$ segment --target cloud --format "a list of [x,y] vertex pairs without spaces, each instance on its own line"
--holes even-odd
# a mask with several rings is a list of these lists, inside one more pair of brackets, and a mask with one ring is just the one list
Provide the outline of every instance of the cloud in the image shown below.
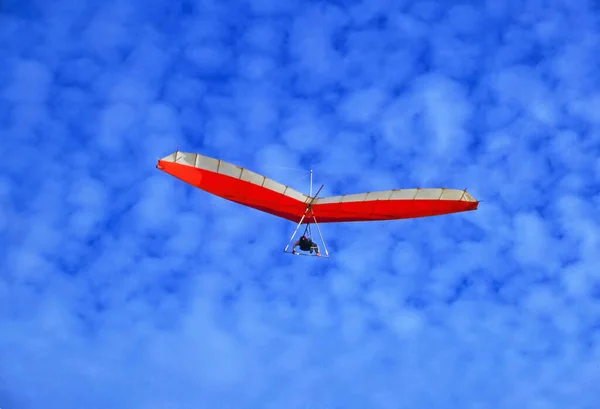
[[[598,329],[598,246],[600,239],[597,113],[599,86],[594,68],[597,32],[590,2],[520,2],[449,5],[433,2],[359,2],[349,5],[270,1],[165,3],[160,2],[7,4],[0,14],[0,43],[7,61],[0,75],[0,243],[0,407],[246,408],[274,408],[513,407],[527,401],[532,408],[594,408],[600,356]],[[321,226],[331,258],[290,257],[282,252],[295,225],[204,193],[155,169],[155,161],[178,148],[228,160],[308,193],[309,169],[314,170],[314,190],[324,183],[323,195],[416,187],[467,188],[482,203],[476,212],[423,219]]]

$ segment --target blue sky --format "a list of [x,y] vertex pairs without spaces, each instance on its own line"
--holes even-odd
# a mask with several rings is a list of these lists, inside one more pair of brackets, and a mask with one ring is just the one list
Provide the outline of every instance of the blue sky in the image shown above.
[[[252,0],[240,1],[3,1],[0,17],[0,152],[0,409],[58,408],[245,408],[330,409],[470,408],[595,409],[600,401],[600,212],[600,92],[598,68],[598,10],[592,1],[477,1],[471,2],[399,1],[337,2]],[[178,148],[234,162],[307,192],[308,173],[286,168],[315,169],[315,185],[325,184],[323,195],[415,187],[466,188],[483,203],[477,212],[418,220],[321,226],[333,258],[292,257],[281,253],[295,225],[210,196],[155,170],[155,161]]]

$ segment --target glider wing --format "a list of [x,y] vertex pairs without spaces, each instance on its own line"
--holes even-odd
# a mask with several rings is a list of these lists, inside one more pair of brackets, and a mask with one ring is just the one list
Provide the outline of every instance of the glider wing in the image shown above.
[[408,189],[394,190],[318,198],[311,204],[318,223],[391,220],[433,216],[468,211],[477,209],[479,202],[464,190],[433,188],[425,188],[421,189]]
[[310,198],[305,195],[266,177],[232,164],[216,159],[193,153],[176,152],[158,160],[157,168],[191,185],[222,198],[292,221],[298,222],[304,213]]
[[[176,152],[158,160],[157,168],[191,185],[222,198],[298,223],[304,214],[312,198],[266,177],[232,164],[195,153]],[[318,223],[390,220],[433,216],[468,211],[477,209],[479,202],[464,190],[432,188],[404,189],[317,198],[311,204],[312,211],[304,218],[304,223],[313,223],[315,218]]]

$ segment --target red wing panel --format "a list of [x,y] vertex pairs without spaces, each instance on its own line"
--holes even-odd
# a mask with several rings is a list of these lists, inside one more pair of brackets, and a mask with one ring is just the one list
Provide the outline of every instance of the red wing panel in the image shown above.
[[302,201],[259,185],[237,178],[205,169],[195,167],[185,164],[159,160],[157,168],[187,183],[207,192],[228,200],[292,221],[298,222],[306,209],[306,204]]
[[478,202],[451,200],[426,199],[414,200],[398,199],[400,200],[379,200],[333,203],[314,204],[312,208],[318,223],[339,222],[374,221],[426,217],[455,213],[478,209]]

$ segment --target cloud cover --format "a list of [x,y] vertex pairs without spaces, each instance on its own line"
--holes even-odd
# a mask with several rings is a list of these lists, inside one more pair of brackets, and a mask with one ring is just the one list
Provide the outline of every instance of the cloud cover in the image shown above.
[[[342,408],[463,407],[595,408],[600,400],[599,270],[600,141],[598,137],[597,10],[591,1],[524,1],[459,3],[376,1],[341,4],[299,1],[62,2],[4,2],[0,19],[0,48],[4,63],[0,75],[0,205],[0,408],[72,407],[191,408]],[[419,186],[468,188],[482,203],[478,212],[420,220],[322,226],[334,256],[328,261],[286,257],[281,251],[294,225],[209,196],[156,171],[155,160],[178,147],[238,163],[306,191],[307,175],[288,168],[315,169],[315,184],[325,183],[324,194]]]

